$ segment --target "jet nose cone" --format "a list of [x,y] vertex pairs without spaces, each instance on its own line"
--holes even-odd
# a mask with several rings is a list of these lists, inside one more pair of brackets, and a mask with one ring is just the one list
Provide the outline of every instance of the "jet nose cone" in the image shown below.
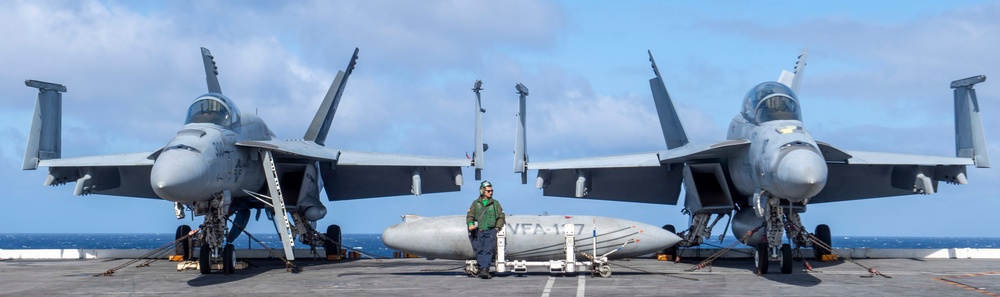
[[185,202],[199,198],[206,182],[205,176],[208,169],[207,163],[201,154],[195,151],[180,149],[171,149],[162,152],[155,162],[151,170],[150,182],[154,192],[159,196],[167,200]]
[[781,197],[797,202],[813,197],[821,191],[827,182],[827,168],[826,163],[822,156],[812,150],[804,149],[797,149],[788,153],[782,157],[776,171],[776,185],[780,192]]

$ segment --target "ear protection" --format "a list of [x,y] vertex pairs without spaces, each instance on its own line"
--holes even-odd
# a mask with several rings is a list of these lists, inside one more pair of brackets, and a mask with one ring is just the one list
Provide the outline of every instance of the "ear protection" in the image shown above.
[[492,187],[492,185],[489,181],[485,180],[482,182],[481,183],[479,189],[480,196],[484,195],[485,193],[485,187]]

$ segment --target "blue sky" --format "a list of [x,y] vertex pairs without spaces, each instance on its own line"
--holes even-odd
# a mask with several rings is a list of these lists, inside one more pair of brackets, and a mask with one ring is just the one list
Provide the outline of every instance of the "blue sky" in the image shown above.
[[[208,47],[217,59],[223,91],[245,112],[257,112],[281,138],[301,138],[335,74],[345,66],[354,46],[361,49],[358,66],[350,81],[327,144],[342,149],[462,157],[473,145],[473,81],[483,79],[487,154],[485,177],[494,183],[496,195],[510,214],[574,214],[627,218],[656,225],[688,226],[680,206],[642,204],[545,197],[531,184],[522,186],[512,170],[516,82],[530,87],[527,130],[530,159],[536,161],[653,151],[665,148],[646,81],[652,76],[645,51],[652,50],[691,140],[702,142],[721,140],[746,91],[759,82],[776,79],[782,69],[790,69],[804,46],[811,51],[801,93],[805,125],[817,139],[844,149],[952,156],[954,152],[951,80],[982,74],[991,78],[977,87],[991,154],[1000,159],[1000,82],[1000,37],[1000,4],[989,1],[914,1],[901,5],[894,2],[840,1],[833,3],[758,1],[453,1],[231,1],[11,1],[0,12],[0,95],[0,179],[7,190],[1,199],[8,210],[0,218],[0,232],[172,232],[177,224],[170,202],[98,195],[73,197],[73,186],[43,187],[46,170],[20,171],[36,91],[22,85],[27,78],[64,84],[63,153],[65,157],[152,151],[165,144],[181,126],[188,103],[206,91],[198,47]],[[969,169],[969,186],[940,185],[938,194],[812,205],[803,216],[805,225],[830,224],[835,235],[912,236],[997,236],[1000,183],[995,169]],[[478,193],[471,169],[467,169],[465,189],[456,193],[326,203],[331,213],[318,225],[340,224],[346,233],[378,233],[408,213],[430,216],[462,214]],[[251,232],[272,232],[272,223],[263,221],[250,225]]]

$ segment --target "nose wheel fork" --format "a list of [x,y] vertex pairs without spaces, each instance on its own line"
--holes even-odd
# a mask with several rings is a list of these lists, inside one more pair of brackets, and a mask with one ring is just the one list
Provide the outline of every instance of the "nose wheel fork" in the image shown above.
[[199,212],[205,215],[204,222],[200,228],[203,232],[200,233],[201,249],[199,255],[199,269],[202,274],[210,274],[212,270],[212,263],[216,260],[221,260],[222,272],[227,275],[235,272],[235,267],[236,259],[234,246],[227,241],[228,233],[228,222],[229,210],[232,199],[231,195],[229,191],[224,191],[214,198],[203,203],[195,203],[196,212]]

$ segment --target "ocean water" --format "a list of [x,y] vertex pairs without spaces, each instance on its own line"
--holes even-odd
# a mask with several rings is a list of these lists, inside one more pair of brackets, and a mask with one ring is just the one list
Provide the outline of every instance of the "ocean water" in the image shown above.
[[[174,241],[175,233],[0,233],[0,249],[153,249],[161,247]],[[372,257],[391,257],[394,251],[388,248],[382,243],[381,234],[344,234],[342,239],[344,248],[359,251]],[[265,249],[261,244],[251,239],[245,235],[241,235],[233,244],[239,249]],[[277,234],[259,234],[254,236],[269,248],[276,249],[281,249],[281,243]],[[296,241],[295,248],[307,249],[308,246]]]
[[[831,236],[832,246],[835,248],[865,248],[888,249],[933,249],[956,248],[1000,248],[1000,237],[910,237],[888,236]],[[720,247],[727,247],[736,242],[736,238],[728,235],[721,243],[717,240],[706,240],[701,247],[707,248]],[[746,246],[738,243],[737,248]]]
[[[174,240],[174,233],[117,233],[113,234],[97,233],[0,233],[0,249],[154,249],[170,243]],[[962,248],[1000,248],[1000,237],[902,237],[880,236],[832,236],[832,244],[836,248],[923,249]],[[342,240],[345,248],[359,251],[372,257],[391,257],[394,251],[382,244],[381,234],[344,234]],[[242,234],[234,243],[238,248],[264,249],[261,245]],[[264,244],[272,248],[281,248],[281,243],[276,234],[256,235]],[[721,243],[717,240],[707,240],[701,248],[726,247],[737,241],[732,236],[728,236]],[[308,248],[304,244],[296,243],[296,248]],[[746,247],[741,244],[735,247]]]

